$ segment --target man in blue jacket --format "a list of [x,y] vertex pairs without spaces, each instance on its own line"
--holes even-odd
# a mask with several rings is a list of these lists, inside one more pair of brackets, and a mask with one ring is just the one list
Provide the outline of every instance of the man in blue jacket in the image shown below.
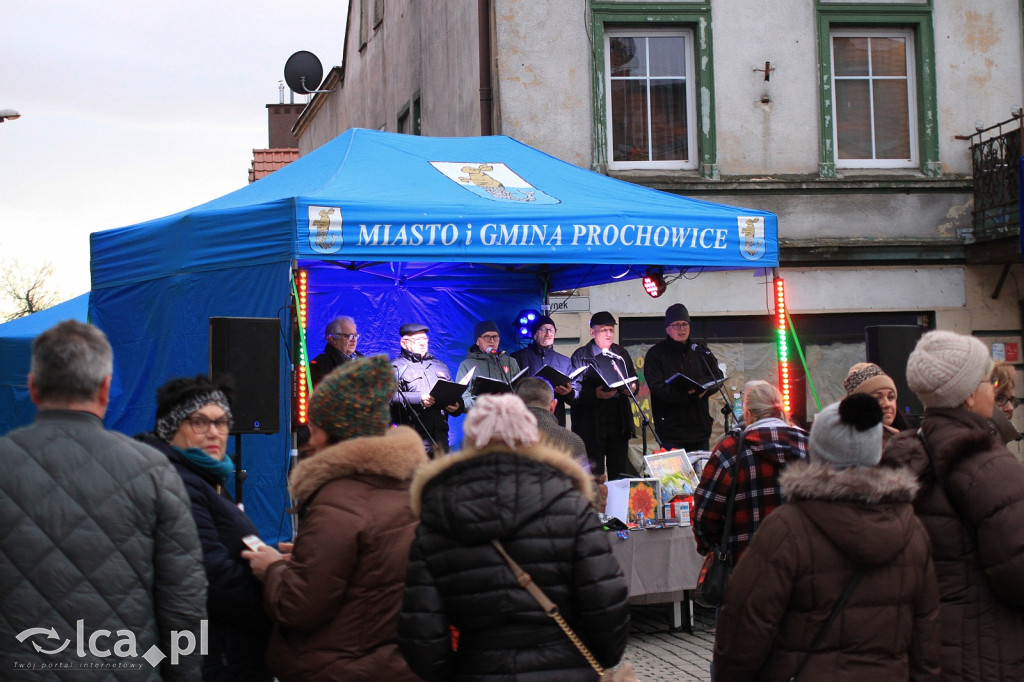
[[[533,324],[531,331],[533,341],[530,345],[511,354],[521,368],[528,369],[527,376],[533,377],[547,365],[567,376],[573,371],[570,358],[554,350],[554,345],[557,329],[553,319],[547,316],[540,316]],[[557,403],[554,414],[559,426],[566,427],[566,405],[572,403],[574,392],[570,382],[563,385],[552,385]]]

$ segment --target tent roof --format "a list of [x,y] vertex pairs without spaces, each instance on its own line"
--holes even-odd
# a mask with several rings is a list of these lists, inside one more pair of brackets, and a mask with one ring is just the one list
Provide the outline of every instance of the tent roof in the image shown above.
[[611,281],[625,274],[621,265],[662,265],[668,268],[765,268],[778,266],[777,219],[772,213],[717,205],[623,182],[568,164],[507,137],[435,138],[353,129],[266,178],[194,208],[150,222],[92,234],[93,290],[180,273],[302,259],[334,261],[359,270],[375,263],[410,263],[408,272],[436,271],[435,263],[518,266],[526,270],[544,269],[554,289]]

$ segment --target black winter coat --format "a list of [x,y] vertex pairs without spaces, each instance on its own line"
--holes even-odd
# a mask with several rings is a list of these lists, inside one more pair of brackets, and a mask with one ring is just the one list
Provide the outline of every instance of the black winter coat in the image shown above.
[[258,530],[249,518],[226,495],[217,491],[217,481],[191,463],[180,453],[151,432],[136,438],[164,453],[180,475],[188,495],[203,551],[203,562],[208,582],[209,648],[203,664],[203,680],[244,681],[271,680],[265,664],[266,649],[272,623],[262,606],[262,583],[253,575],[249,565],[239,554],[246,548],[240,539],[247,535],[258,535]]
[[593,444],[602,437],[612,439],[628,439],[636,435],[631,400],[625,387],[621,387],[619,395],[610,399],[598,399],[596,389],[621,380],[613,367],[618,366],[629,379],[637,375],[627,350],[617,344],[612,344],[609,350],[622,357],[626,368],[622,370],[623,363],[603,355],[595,342],[591,341],[574,352],[571,358],[573,370],[588,365],[588,370],[577,377],[576,398],[572,411],[572,430],[582,437],[592,456],[600,450]]
[[709,374],[708,367],[715,373],[718,369],[718,362],[714,355],[698,344],[698,350],[692,350],[690,341],[679,343],[670,338],[666,338],[650,348],[645,357],[644,367],[645,379],[651,394],[651,406],[654,428],[661,442],[666,446],[708,440],[712,431],[713,419],[709,411],[709,395],[699,397],[699,393],[689,394],[687,388],[675,382],[666,385],[666,380],[679,372],[698,381],[705,382],[714,378]]
[[[508,565],[489,542],[496,537],[557,607],[604,667],[618,663],[626,643],[629,619],[627,586],[588,496],[590,479],[568,454],[540,444],[515,452],[503,446],[463,452],[431,463],[419,471],[412,485],[413,509],[422,517],[411,552],[399,629],[399,645],[412,670],[426,680],[590,681],[599,679],[563,632],[516,581]],[[458,630],[458,650],[452,649],[450,625]]]
[[[518,363],[521,369],[528,369],[527,376],[533,376],[545,366],[549,366],[567,375],[572,373],[572,364],[570,358],[550,348],[544,349],[534,342],[526,347],[516,351],[511,354]],[[566,405],[572,403],[575,394],[571,393],[564,395],[554,394],[557,401],[555,416],[559,425],[564,427],[566,423]]]

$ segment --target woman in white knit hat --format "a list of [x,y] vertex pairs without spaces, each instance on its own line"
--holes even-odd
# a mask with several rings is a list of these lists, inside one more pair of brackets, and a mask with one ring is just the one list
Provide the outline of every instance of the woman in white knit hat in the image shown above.
[[930,534],[941,593],[942,678],[961,681],[1024,680],[1024,469],[992,432],[989,424],[995,401],[988,348],[978,339],[946,331],[934,331],[923,335],[908,359],[906,375],[909,387],[917,394],[926,410],[919,432],[904,432],[892,438],[884,450],[885,464],[909,467],[918,477],[922,485],[914,509]]

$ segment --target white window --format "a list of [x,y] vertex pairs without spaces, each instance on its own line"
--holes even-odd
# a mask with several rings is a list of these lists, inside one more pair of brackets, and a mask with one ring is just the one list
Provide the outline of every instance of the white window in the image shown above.
[[917,121],[913,32],[902,30],[835,29],[831,33],[831,61],[832,65],[835,167],[854,168],[901,168],[918,166]]
[[607,75],[606,100],[609,169],[694,169],[698,165],[693,36],[692,31],[684,29],[667,30],[608,30],[605,35],[605,71]]

